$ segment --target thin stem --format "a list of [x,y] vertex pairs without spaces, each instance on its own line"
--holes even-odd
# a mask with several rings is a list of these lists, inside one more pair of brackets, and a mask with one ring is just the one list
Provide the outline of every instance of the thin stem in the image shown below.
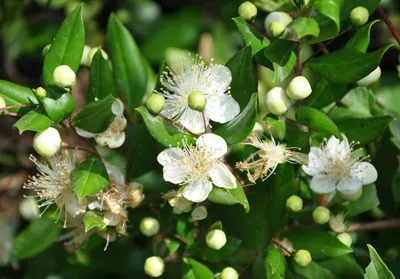
[[195,137],[198,137],[198,135],[193,133],[193,132],[188,129],[182,125],[167,117],[160,113],[157,115],[159,116],[172,124],[177,127],[185,131]]
[[295,75],[298,76],[302,74],[302,57],[303,43],[301,38],[299,41],[299,42],[297,58],[296,65],[296,70]]
[[268,34],[264,33],[260,28],[259,30],[259,27],[254,23],[252,24],[259,33],[263,36],[269,40],[271,40],[271,39]]
[[382,8],[377,8],[377,10],[380,16],[384,21],[393,35],[394,37],[400,45],[400,34],[396,29],[393,24],[390,20],[385,13]]
[[22,117],[23,115],[11,112],[7,112],[3,114],[9,116],[14,117]]
[[390,220],[386,220],[378,221],[370,223],[359,223],[351,224],[347,230],[349,232],[360,231],[375,230],[379,230],[393,228],[399,228],[400,226],[400,219],[392,219]]
[[18,105],[8,106],[0,108],[0,111],[9,110],[7,109],[17,108],[28,107],[39,106],[36,104],[20,104],[22,105]]
[[79,150],[84,151],[88,153],[92,153],[93,154],[98,155],[97,152],[95,152],[91,150],[81,147],[75,146],[63,145],[63,148],[73,150]]

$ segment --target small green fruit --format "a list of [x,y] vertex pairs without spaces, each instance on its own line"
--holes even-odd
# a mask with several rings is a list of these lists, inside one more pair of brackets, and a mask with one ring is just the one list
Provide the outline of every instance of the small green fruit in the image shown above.
[[220,275],[220,278],[223,279],[237,279],[239,278],[239,274],[238,273],[234,268],[230,267],[227,267],[223,269]]
[[204,109],[206,105],[207,100],[205,94],[199,91],[198,91],[191,93],[188,98],[188,104],[191,109],[197,111],[202,112]]
[[283,23],[279,21],[274,21],[276,22],[273,22],[269,25],[268,30],[269,35],[274,38],[279,38],[285,31],[286,27]]
[[293,212],[298,212],[302,210],[303,206],[303,200],[299,197],[295,195],[293,195],[287,199],[286,205],[287,209]]
[[320,224],[324,224],[328,222],[330,218],[330,210],[327,208],[322,206],[318,206],[313,212],[313,218],[316,223]]
[[165,105],[165,99],[163,95],[153,93],[153,94],[150,95],[146,101],[146,107],[152,114],[156,115],[162,111],[164,109]]
[[312,259],[311,254],[306,250],[300,250],[295,253],[295,257],[294,257],[296,264],[302,267],[306,267],[307,265],[311,263]]
[[351,11],[350,18],[353,24],[357,26],[361,26],[368,22],[369,18],[369,11],[365,8],[361,6],[358,6]]
[[140,230],[145,236],[150,237],[158,233],[160,226],[158,220],[154,218],[150,217],[145,217],[147,218],[143,218],[140,223]]
[[238,10],[238,14],[247,21],[249,21],[253,19],[257,16],[257,7],[252,3],[248,1],[246,1],[239,6]]
[[147,258],[144,265],[144,270],[147,275],[151,277],[158,277],[162,275],[164,271],[165,267],[165,265],[163,261],[160,257],[153,256],[148,258]]

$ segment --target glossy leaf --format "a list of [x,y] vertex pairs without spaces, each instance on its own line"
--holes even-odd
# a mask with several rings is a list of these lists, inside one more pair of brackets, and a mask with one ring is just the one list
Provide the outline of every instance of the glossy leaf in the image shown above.
[[20,134],[21,134],[25,131],[31,131],[40,132],[46,130],[51,124],[51,119],[42,113],[41,113],[37,110],[32,110],[27,113],[14,124],[13,127],[18,129]]
[[314,279],[314,278],[335,279],[339,279],[341,278],[336,276],[333,272],[326,268],[322,267],[319,263],[312,261],[310,264],[305,267],[301,267],[296,264],[293,264],[294,271],[298,274],[302,276],[301,278]]
[[251,46],[252,54],[253,56],[266,47],[270,44],[269,40],[265,37],[260,34],[253,26],[245,21],[243,17],[235,17],[237,18],[233,18],[234,22],[235,22],[244,42],[245,46]]
[[287,27],[293,29],[296,33],[299,39],[305,36],[309,36],[318,37],[320,32],[320,30],[317,22],[314,18],[299,17],[291,22]]
[[367,266],[366,270],[365,279],[393,279],[395,278],[393,274],[382,260],[376,251],[371,245],[367,244],[369,251],[371,259],[371,263]]
[[244,207],[245,211],[248,212],[250,211],[250,207],[246,196],[243,190],[243,189],[239,183],[237,183],[237,187],[233,189],[227,189],[214,186],[208,197],[208,200],[214,203],[227,205],[240,204]]
[[189,258],[183,258],[182,267],[182,279],[214,279],[215,277],[213,273],[209,268],[193,259]]
[[400,96],[398,93],[400,90],[400,84],[396,84],[396,85],[381,88],[377,93],[376,97],[378,102],[384,106],[387,110],[400,114]]
[[348,85],[346,84],[335,83],[323,77],[318,78],[312,85],[313,90],[312,93],[305,101],[306,106],[316,108],[322,108],[326,106],[339,100],[346,94]]
[[344,212],[345,213],[347,217],[353,217],[373,209],[379,206],[380,202],[378,196],[377,197],[376,187],[373,183],[369,185],[364,185],[362,189],[363,192],[361,197],[357,200],[352,202],[344,202],[339,206],[340,210],[340,212]]
[[53,73],[55,68],[61,65],[67,65],[75,72],[77,71],[80,65],[82,55],[85,41],[85,33],[82,15],[82,7],[80,4],[74,11],[70,13],[58,31],[45,58],[43,69],[44,80],[46,85],[54,84],[53,79]]
[[271,245],[267,247],[265,255],[265,262],[264,260],[266,275],[265,279],[266,278],[272,278],[276,279],[281,278],[285,278],[285,274],[286,268],[285,259],[280,250],[273,245]]
[[97,228],[101,230],[105,228],[106,226],[103,220],[103,217],[102,217],[91,211],[89,211],[85,213],[82,220],[85,226],[85,232],[87,232],[93,228]]
[[326,114],[319,110],[307,107],[304,107],[297,110],[296,115],[296,120],[310,128],[312,128],[327,132],[340,137],[340,132],[338,128],[332,120]]
[[[38,101],[32,89],[4,80],[0,80],[0,95],[5,101],[7,106],[12,106],[24,104],[38,104]],[[30,108],[13,108],[8,110],[11,112],[20,113],[24,113]]]
[[72,188],[76,194],[79,200],[82,200],[85,196],[89,195],[93,195],[97,193],[103,189],[108,186],[109,182],[107,171],[103,163],[100,158],[95,156],[92,156],[87,158],[75,168],[71,174]]
[[[70,93],[66,92],[67,93],[60,93],[62,94],[54,97],[56,98],[51,98],[47,96],[40,100],[48,116],[56,123],[60,122],[68,117],[74,112],[75,106],[74,99]],[[49,88],[45,90],[48,92],[52,89]]]
[[371,90],[370,90],[365,87],[357,87],[352,90],[345,95],[341,102],[346,107],[336,107],[330,115],[332,119],[336,120],[341,118],[350,117],[357,117],[359,118],[372,117],[371,110],[375,102],[374,95]]
[[351,48],[363,53],[367,53],[366,52],[370,43],[370,34],[372,26],[376,23],[380,21],[379,20],[375,20],[365,25],[358,30],[348,42],[345,47]]
[[333,259],[321,262],[318,262],[319,265],[326,269],[327,269],[340,278],[342,278],[363,279],[363,271],[362,269],[352,254],[348,254],[343,256],[334,258]]
[[264,54],[267,59],[271,62],[274,72],[274,82],[279,83],[286,79],[292,72],[296,64],[296,52],[299,45],[291,41],[283,40],[277,40],[272,43],[264,50]]

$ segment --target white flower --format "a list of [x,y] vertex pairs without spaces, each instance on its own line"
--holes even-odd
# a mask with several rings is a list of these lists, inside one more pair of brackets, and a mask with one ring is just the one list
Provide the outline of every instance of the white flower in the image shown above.
[[352,151],[352,145],[350,145],[346,137],[342,134],[343,140],[341,143],[334,135],[319,147],[311,147],[308,166],[303,165],[303,170],[309,175],[313,177],[310,186],[313,191],[319,194],[327,194],[337,190],[344,194],[351,195],[358,193],[361,189],[363,185],[375,182],[377,178],[377,172],[373,165],[367,162],[362,161],[366,158],[361,158]]
[[[160,80],[162,84],[166,89],[162,94],[166,99],[165,109],[161,112],[164,116],[174,120],[196,134],[203,133],[208,126],[210,120],[221,123],[226,123],[235,117],[240,111],[239,104],[227,93],[232,79],[231,71],[225,66],[212,64],[208,66],[197,57],[192,63],[187,63],[183,65],[182,70],[178,73],[170,69],[164,73]],[[190,107],[189,100],[189,96],[193,93],[203,93],[206,99],[203,111],[195,110]]]
[[163,166],[164,179],[170,183],[184,185],[182,195],[188,200],[199,203],[205,200],[212,189],[212,184],[218,187],[227,188],[236,188],[236,179],[225,165],[219,160],[227,151],[227,144],[223,138],[214,134],[204,134],[197,139],[196,146],[188,146],[185,144],[184,149],[174,148],[169,148],[160,153],[157,158],[158,162]]

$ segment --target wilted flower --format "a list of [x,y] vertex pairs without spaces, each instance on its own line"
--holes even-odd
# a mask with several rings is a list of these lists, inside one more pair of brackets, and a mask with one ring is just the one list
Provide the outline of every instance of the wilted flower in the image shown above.
[[166,199],[173,209],[173,213],[176,214],[186,213],[192,210],[192,201],[191,201],[187,199],[180,193],[176,191],[171,191],[163,196],[164,199]]
[[163,166],[164,179],[169,182],[176,184],[184,185],[182,195],[187,199],[194,202],[202,202],[207,198],[212,189],[212,184],[224,188],[236,188],[236,179],[225,165],[219,160],[227,151],[227,144],[223,138],[214,134],[204,134],[197,139],[196,146],[188,146],[185,142],[184,149],[174,148],[169,148],[160,153],[156,160]]

